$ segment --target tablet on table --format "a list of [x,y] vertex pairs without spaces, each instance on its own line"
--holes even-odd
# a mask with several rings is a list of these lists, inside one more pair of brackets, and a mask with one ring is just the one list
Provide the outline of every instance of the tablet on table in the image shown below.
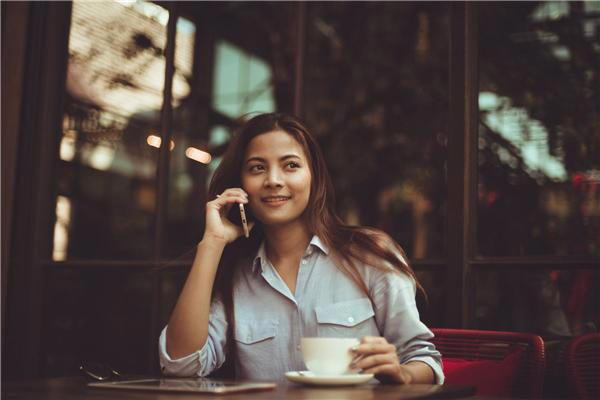
[[113,389],[145,390],[154,391],[200,393],[217,393],[215,394],[275,389],[276,384],[271,382],[253,382],[233,381],[215,380],[203,378],[154,378],[150,379],[125,380],[106,382],[97,382],[89,383],[88,386],[92,388]]

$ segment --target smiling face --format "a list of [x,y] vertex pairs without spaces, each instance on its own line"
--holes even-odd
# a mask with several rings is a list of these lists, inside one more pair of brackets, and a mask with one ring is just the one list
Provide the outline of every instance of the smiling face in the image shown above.
[[302,216],[309,202],[311,186],[311,175],[310,166],[303,147],[294,137],[282,130],[277,130],[258,135],[253,138],[247,146],[241,172],[242,188],[248,193],[250,206],[255,217],[267,227],[269,226],[302,223]]

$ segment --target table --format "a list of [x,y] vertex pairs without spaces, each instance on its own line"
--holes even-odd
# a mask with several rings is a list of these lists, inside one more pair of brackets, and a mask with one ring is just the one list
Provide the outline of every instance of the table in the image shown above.
[[22,381],[4,382],[2,386],[2,399],[11,400],[127,400],[135,399],[156,400],[196,400],[204,398],[215,400],[261,399],[266,400],[276,399],[303,400],[313,399],[384,400],[392,399],[396,400],[434,398],[458,398],[472,396],[476,388],[469,386],[435,385],[423,385],[419,384],[405,385],[392,385],[370,384],[358,386],[332,387],[319,387],[303,386],[291,383],[278,383],[276,390],[221,395],[182,393],[166,393],[88,388],[85,379],[81,377],[75,378],[58,378]]

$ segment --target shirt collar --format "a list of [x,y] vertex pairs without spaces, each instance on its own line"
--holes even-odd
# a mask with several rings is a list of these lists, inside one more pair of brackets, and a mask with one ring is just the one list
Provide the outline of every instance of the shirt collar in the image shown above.
[[267,257],[266,256],[265,241],[263,240],[253,260],[252,267],[252,272],[255,272],[260,269],[261,272],[264,271],[264,267],[266,264]]
[[[262,273],[267,262],[266,250],[265,241],[263,240],[252,263],[252,271],[256,273],[259,269]],[[325,255],[329,255],[329,250],[327,246],[323,244],[319,237],[317,235],[313,235],[305,252],[305,255],[310,255],[314,251],[312,250],[316,248],[322,251]]]
[[307,250],[308,250],[312,247],[315,247],[321,250],[324,254],[328,255],[329,254],[329,250],[327,246],[323,243],[317,235],[314,235],[310,242]]

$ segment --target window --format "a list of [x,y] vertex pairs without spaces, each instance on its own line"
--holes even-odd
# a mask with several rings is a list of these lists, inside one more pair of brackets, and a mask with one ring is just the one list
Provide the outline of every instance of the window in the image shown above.
[[[156,179],[158,155],[155,140],[160,141],[160,115],[162,106],[165,75],[165,54],[168,13],[166,9],[148,2],[96,2],[74,1],[72,9],[72,18],[69,42],[69,61],[66,86],[67,94],[61,143],[57,189],[57,234],[54,239],[54,261],[94,259],[119,260],[148,259],[153,258]],[[181,97],[189,87],[181,74],[175,74],[173,85],[176,99]]]
[[600,192],[600,168],[597,108],[600,93],[593,77],[598,66],[600,19],[593,11],[591,3],[540,2],[484,7],[480,15],[479,160],[478,254],[489,256],[575,255],[600,255]]
[[[521,2],[481,7],[479,17],[479,165],[476,252],[481,257],[510,258],[523,265],[500,271],[482,271],[476,275],[475,318],[479,327],[491,329],[504,329],[536,332],[547,337],[568,337],[598,330],[600,320],[597,308],[600,277],[598,269],[589,269],[589,263],[577,259],[600,259],[600,126],[598,120],[598,100],[600,93],[597,83],[600,21],[598,4],[593,2]],[[535,263],[531,258],[549,257]]]

